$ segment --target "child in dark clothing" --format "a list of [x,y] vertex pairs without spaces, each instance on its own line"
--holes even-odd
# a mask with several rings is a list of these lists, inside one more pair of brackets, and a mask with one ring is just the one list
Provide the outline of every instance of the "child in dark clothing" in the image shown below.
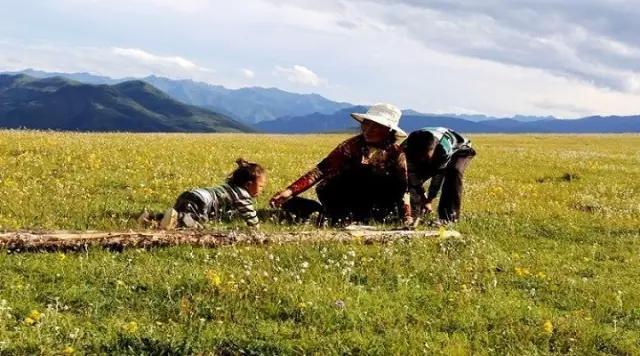
[[[197,227],[210,220],[218,220],[231,218],[238,215],[244,219],[248,226],[255,228],[259,228],[259,222],[254,204],[254,198],[260,195],[266,183],[267,178],[265,169],[257,163],[251,163],[239,158],[236,162],[238,166],[222,185],[208,188],[198,188],[184,192],[178,196],[173,208],[168,209],[163,215],[160,221],[160,229],[173,229],[177,227],[186,227],[190,228]],[[145,217],[141,217],[141,221],[145,221]]]
[[[466,168],[476,153],[469,140],[452,130],[440,127],[428,127],[412,132],[402,146],[406,153],[408,165],[408,175],[410,199],[413,213],[419,218],[422,213],[430,213],[433,209],[431,204],[441,190],[442,192],[438,208],[439,222],[455,222],[460,218],[463,188],[463,176]],[[429,178],[431,182],[428,191],[425,191],[423,185]]]

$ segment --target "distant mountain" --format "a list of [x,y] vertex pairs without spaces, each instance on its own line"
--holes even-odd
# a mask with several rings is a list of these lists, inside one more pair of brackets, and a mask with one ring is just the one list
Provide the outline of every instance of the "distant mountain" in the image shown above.
[[[335,132],[356,131],[360,125],[350,117],[350,113],[357,112],[366,112],[367,107],[363,106],[356,106],[341,110],[333,114],[321,114],[317,113],[299,117],[280,118],[282,119],[261,122],[255,125],[258,130],[273,133],[296,133]],[[480,132],[491,131],[493,128],[482,123],[478,123],[461,119],[436,116],[430,116],[423,114],[415,114],[411,111],[405,111],[400,122],[400,126],[405,130],[409,132],[425,126],[445,126],[465,132]]]
[[334,102],[317,94],[300,94],[287,92],[276,88],[269,88],[253,87],[237,89],[228,89],[222,86],[217,86],[189,80],[173,80],[154,76],[150,76],[142,79],[177,99],[186,103],[212,109],[216,111],[227,113],[247,123],[256,123],[267,120],[273,120],[281,117],[306,115],[313,113],[332,113],[336,111],[354,105],[347,103]]
[[516,115],[512,117],[507,118],[490,116],[481,114],[456,114],[452,113],[442,114],[427,114],[418,112],[414,110],[403,110],[403,114],[409,116],[417,116],[440,117],[445,117],[452,118],[461,119],[474,122],[478,122],[496,120],[502,120],[504,119],[517,121],[522,122],[529,122],[556,119],[555,117],[551,116],[538,116]]
[[[595,116],[578,119],[568,120],[545,120],[523,123],[516,126],[511,132],[529,132],[552,133],[617,133],[640,132],[640,115],[634,116]],[[495,125],[494,121],[490,121],[486,124]]]
[[[545,119],[534,121],[521,121],[513,119],[498,119],[478,121],[472,121],[459,118],[436,115],[421,114],[414,111],[406,110],[403,114],[400,125],[405,131],[410,132],[426,126],[444,126],[460,132],[477,133],[607,133],[640,132],[640,116],[634,116],[622,117],[618,116],[600,117],[599,116],[573,120]],[[356,106],[341,110],[333,114],[315,114],[297,117],[291,117],[262,122],[255,125],[260,131],[275,133],[303,133],[326,132],[348,132],[357,130],[358,124],[348,115],[353,112],[366,112],[366,107]]]
[[124,81],[132,80],[134,78],[120,79],[113,79],[105,76],[101,76],[89,73],[71,73],[49,72],[30,69],[14,72],[6,72],[0,73],[1,74],[15,75],[22,74],[35,78],[42,79],[44,78],[59,77],[83,83],[88,84],[95,84],[93,85],[105,84],[112,85],[120,83]]
[[[332,113],[343,108],[353,106],[353,104],[332,101],[317,94],[301,94],[293,93],[274,88],[267,88],[255,87],[236,89],[228,89],[222,86],[187,80],[176,80],[154,76],[150,76],[140,79],[154,86],[169,95],[173,98],[187,104],[198,106],[218,112],[250,124],[266,120],[273,120],[280,117],[308,115],[314,113]],[[116,79],[85,73],[50,73],[28,69],[20,72],[13,72],[9,74],[24,74],[39,78],[53,77],[57,76],[90,84],[116,84],[133,78]]]
[[56,130],[87,131],[167,132],[245,132],[253,129],[224,115],[178,102],[147,83],[140,81],[128,81],[113,85],[98,85],[86,84],[59,77],[53,77],[40,79],[21,74],[19,75],[0,75],[0,127],[5,128],[51,129]]
[[253,125],[260,131],[274,133],[304,133],[327,132],[341,132],[357,130],[359,124],[354,120],[350,118],[350,113],[355,112],[365,112],[367,108],[363,106],[356,106],[340,110],[332,114],[327,114],[315,113],[299,117],[287,117],[269,121],[263,121]]
[[[190,105],[185,106],[195,113],[214,111],[216,116],[229,120],[233,118],[254,126],[259,130],[267,132],[298,133],[354,131],[358,129],[357,123],[348,117],[350,112],[366,112],[366,107],[353,105],[342,102],[335,102],[316,94],[296,94],[273,88],[245,88],[233,90],[222,87],[189,80],[175,80],[153,76],[140,79],[161,90],[164,94],[153,88],[158,96],[163,95],[165,101],[174,99]],[[602,117],[598,116],[569,120],[562,120],[549,116],[531,116],[517,115],[511,118],[500,118],[483,115],[469,114],[425,114],[412,110],[404,110],[401,125],[405,130],[410,131],[426,126],[446,126],[462,132],[531,133],[542,132],[574,133],[617,132],[639,132],[638,123],[640,116],[614,116]],[[117,90],[119,84],[131,79],[116,79],[85,73],[53,73],[31,70],[21,71],[38,78],[62,77],[76,81],[72,84],[77,87],[81,83],[115,85],[112,90]],[[156,108],[158,115],[163,115],[160,108]],[[242,130],[248,130],[248,126],[242,126]],[[187,126],[180,129],[188,132]],[[197,130],[204,130],[201,124]],[[0,112],[8,110],[4,106]],[[199,109],[194,106],[207,109]]]

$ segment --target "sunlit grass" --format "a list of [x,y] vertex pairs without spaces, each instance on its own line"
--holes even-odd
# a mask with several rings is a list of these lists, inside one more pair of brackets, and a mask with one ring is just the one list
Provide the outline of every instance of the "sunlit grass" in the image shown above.
[[[467,172],[463,221],[456,228],[464,234],[463,239],[435,239],[370,245],[329,243],[313,243],[204,249],[184,247],[147,251],[131,250],[116,254],[97,249],[77,254],[0,254],[0,353],[188,353],[207,352],[286,353],[402,353],[406,352],[523,354],[554,352],[640,354],[640,297],[636,290],[640,260],[640,136],[631,135],[476,135],[471,137],[479,153]],[[4,229],[78,229],[121,230],[135,227],[135,216],[144,209],[161,210],[173,204],[175,197],[186,188],[219,184],[240,156],[263,163],[269,170],[270,185],[258,205],[265,207],[269,196],[315,164],[346,136],[336,135],[286,136],[237,135],[87,134],[20,132],[1,132],[0,137],[0,226]],[[267,230],[286,229],[272,224]],[[219,228],[241,227],[243,222]]]

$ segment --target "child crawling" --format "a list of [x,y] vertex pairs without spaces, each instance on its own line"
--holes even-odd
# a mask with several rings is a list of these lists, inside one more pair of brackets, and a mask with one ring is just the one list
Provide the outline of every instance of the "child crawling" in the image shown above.
[[160,220],[160,229],[173,229],[177,227],[196,228],[211,220],[221,220],[239,216],[243,218],[249,227],[259,228],[259,221],[254,204],[254,198],[260,195],[267,181],[266,170],[260,165],[256,163],[251,163],[241,158],[236,161],[238,166],[228,177],[225,183],[218,186],[207,188],[198,188],[184,192],[178,196],[173,208],[169,208],[165,213],[151,219],[150,214],[143,214],[139,220],[145,225],[154,220]]

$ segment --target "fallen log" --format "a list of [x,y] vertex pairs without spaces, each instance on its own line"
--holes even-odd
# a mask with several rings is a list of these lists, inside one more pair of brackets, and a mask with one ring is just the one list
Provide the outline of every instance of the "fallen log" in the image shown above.
[[320,230],[270,233],[250,233],[235,231],[179,230],[171,231],[138,231],[116,232],[85,231],[81,232],[64,231],[42,232],[10,232],[0,233],[0,249],[6,250],[11,253],[41,251],[45,252],[62,251],[84,251],[93,246],[97,246],[116,251],[121,251],[127,248],[149,248],[187,245],[210,248],[235,244],[255,244],[328,241],[347,242],[358,241],[363,243],[386,242],[401,239],[432,237],[438,236],[445,237],[460,237],[459,233],[451,230],[428,231],[353,229],[341,230]]

